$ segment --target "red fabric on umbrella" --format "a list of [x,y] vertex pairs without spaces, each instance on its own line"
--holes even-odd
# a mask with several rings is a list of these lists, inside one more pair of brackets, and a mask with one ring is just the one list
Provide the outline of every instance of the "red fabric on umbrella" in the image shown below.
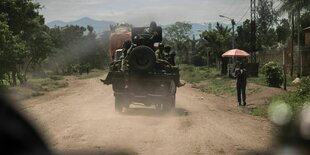
[[222,53],[222,57],[245,57],[249,56],[249,53],[246,52],[242,50],[238,49],[234,49],[230,50],[226,52],[223,54]]

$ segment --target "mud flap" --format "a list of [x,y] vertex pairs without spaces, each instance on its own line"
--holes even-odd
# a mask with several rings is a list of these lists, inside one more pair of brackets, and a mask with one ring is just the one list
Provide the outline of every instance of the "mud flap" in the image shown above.
[[109,72],[105,80],[101,79],[99,80],[104,84],[108,85],[112,84],[112,79],[113,75],[112,74],[114,73],[110,72]]

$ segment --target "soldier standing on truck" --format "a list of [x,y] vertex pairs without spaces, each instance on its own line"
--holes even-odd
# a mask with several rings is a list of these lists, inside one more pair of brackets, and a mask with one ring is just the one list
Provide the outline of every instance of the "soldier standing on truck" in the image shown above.
[[178,67],[176,67],[175,58],[176,55],[175,52],[171,52],[171,47],[169,46],[165,46],[164,48],[164,52],[167,54],[166,59],[169,63],[169,65],[170,63],[172,67],[173,66],[172,68],[176,74],[175,82],[176,82],[177,87],[180,87],[185,85],[185,83],[182,83],[180,80],[180,76]]
[[123,58],[127,57],[128,51],[130,51],[131,46],[132,48],[132,44],[131,40],[126,40],[123,45]]
[[150,26],[151,27],[147,28],[146,32],[152,35],[150,39],[155,39],[158,35],[157,31],[156,30],[157,26],[156,22],[152,21],[150,24]]
[[165,53],[167,53],[167,60],[171,65],[176,66],[175,61],[175,56],[176,56],[175,52],[171,51],[171,47],[170,46],[166,46],[165,49]]
[[155,54],[157,59],[166,60],[168,59],[166,58],[163,52],[165,47],[164,46],[162,43],[160,43],[157,50],[156,50]]

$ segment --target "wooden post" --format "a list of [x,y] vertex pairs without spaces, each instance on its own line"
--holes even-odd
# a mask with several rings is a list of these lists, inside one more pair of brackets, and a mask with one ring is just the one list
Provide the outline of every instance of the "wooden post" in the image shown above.
[[292,18],[292,29],[291,44],[292,44],[291,47],[291,67],[290,76],[293,77],[294,67],[294,38],[295,32],[294,34],[295,29],[294,31],[295,27],[295,20],[294,18],[295,14],[293,13],[291,14]]
[[302,53],[301,55],[300,42],[300,32],[301,34],[300,29],[300,2],[298,5],[297,20],[297,33],[298,33],[297,35],[298,39],[297,37],[297,42],[298,52],[297,50],[298,54],[298,75],[300,76],[299,79],[302,75],[301,72],[302,68],[301,57]]
[[287,90],[287,85],[286,70],[286,54],[284,46],[283,47],[283,68],[284,82],[283,80],[284,83],[283,84],[284,90]]

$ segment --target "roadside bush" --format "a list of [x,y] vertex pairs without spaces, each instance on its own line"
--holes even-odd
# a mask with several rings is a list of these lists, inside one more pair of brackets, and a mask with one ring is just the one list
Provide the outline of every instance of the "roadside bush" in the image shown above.
[[58,80],[63,80],[65,78],[63,76],[57,75],[52,75],[51,74],[50,79],[57,81]]
[[302,81],[296,85],[296,91],[290,92],[284,95],[276,96],[275,96],[268,102],[270,103],[262,106],[259,106],[253,109],[252,114],[260,116],[267,117],[268,115],[267,111],[269,105],[278,102],[282,102],[288,105],[292,111],[293,117],[294,118],[296,117],[298,113],[300,113],[303,108],[305,105],[310,103],[310,76],[306,77],[304,77],[300,80]]
[[266,79],[266,84],[267,82],[268,86],[273,87],[280,87],[282,85],[283,79],[282,70],[280,66],[275,62],[273,61],[271,61],[267,63],[263,66],[262,70],[264,74]]
[[202,81],[207,80],[210,76],[214,76],[215,73],[214,73],[213,69],[205,67],[196,67],[188,65],[183,65],[185,66],[180,66],[180,70],[181,78],[186,81],[192,83],[198,83]]
[[301,80],[301,82],[297,84],[297,93],[301,96],[303,97],[308,96],[310,95],[310,76],[306,76],[308,77],[303,77]]

